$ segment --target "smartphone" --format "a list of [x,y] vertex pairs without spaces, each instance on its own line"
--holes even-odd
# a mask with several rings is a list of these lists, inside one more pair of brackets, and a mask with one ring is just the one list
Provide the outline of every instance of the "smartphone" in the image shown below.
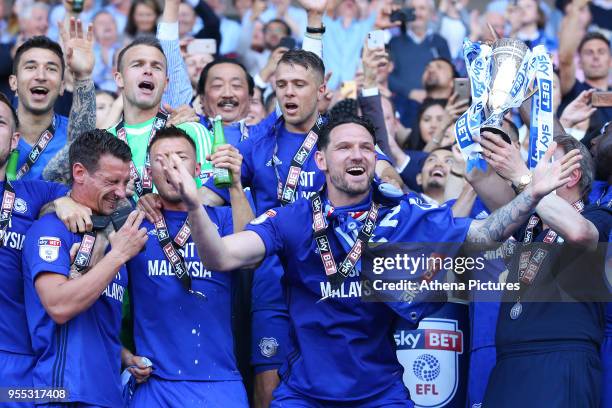
[[296,48],[296,40],[292,37],[282,37],[280,41],[278,46],[276,47],[283,47],[288,49],[291,50]]
[[383,48],[385,47],[385,35],[383,31],[381,30],[373,30],[375,31],[370,31],[367,36],[367,45],[368,49]]
[[72,5],[72,12],[77,13],[78,13],[82,12],[84,5],[84,0],[73,0]]
[[591,106],[598,108],[602,107],[603,108],[612,107],[612,91],[597,91],[593,93],[591,99]]
[[470,83],[469,78],[454,78],[454,93],[457,93],[458,101],[463,100],[469,100],[471,97]]
[[344,81],[341,86],[341,95],[345,98],[356,99],[357,97],[357,86],[356,81],[352,80],[348,81]]
[[188,54],[208,54],[215,55],[217,51],[217,45],[215,39],[193,39],[187,46],[186,50]]
[[416,18],[415,13],[415,9],[413,8],[404,8],[402,9],[393,11],[390,16],[390,21],[393,22],[399,21],[403,23],[414,21]]

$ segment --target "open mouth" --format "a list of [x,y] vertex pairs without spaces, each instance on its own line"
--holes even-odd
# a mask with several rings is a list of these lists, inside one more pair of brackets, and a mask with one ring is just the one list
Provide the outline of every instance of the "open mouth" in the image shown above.
[[298,105],[294,103],[290,102],[286,103],[284,105],[286,112],[291,113],[293,113],[297,111],[298,107]]
[[444,171],[440,169],[436,168],[437,169],[433,169],[430,174],[431,177],[442,177],[442,179],[446,175]]
[[49,92],[48,88],[38,86],[30,89],[31,93],[36,96],[41,97],[42,97],[46,96]]
[[238,106],[238,102],[234,100],[222,100],[216,105],[220,108],[225,109],[233,109],[237,107]]
[[365,168],[362,166],[354,166],[350,167],[345,171],[349,174],[353,176],[360,176],[364,174],[365,174]]
[[155,84],[149,81],[143,81],[138,84],[139,89],[149,91],[153,91],[155,88]]

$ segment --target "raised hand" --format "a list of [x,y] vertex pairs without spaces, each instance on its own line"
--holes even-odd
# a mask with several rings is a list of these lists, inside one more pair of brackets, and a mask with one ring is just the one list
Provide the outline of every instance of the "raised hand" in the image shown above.
[[182,105],[175,109],[168,104],[164,104],[164,108],[169,115],[169,117],[166,123],[166,126],[175,126],[179,125],[183,123],[192,122],[199,122],[199,118],[196,112],[191,106],[187,105]]
[[201,202],[196,184],[193,178],[193,175],[189,173],[181,160],[177,154],[172,153],[170,157],[161,156],[156,159],[160,161],[163,172],[170,185],[174,187],[181,195],[182,200],[187,206],[190,211],[201,206]]
[[563,111],[560,120],[561,124],[566,128],[571,128],[580,123],[590,118],[596,110],[591,104],[591,97],[595,89],[590,89],[581,92],[578,97],[571,102],[567,106]]
[[67,33],[62,23],[58,23],[60,34],[65,51],[67,65],[76,80],[82,80],[90,78],[92,72],[95,64],[95,59],[93,51],[93,25],[89,25],[85,34],[81,20],[76,20],[71,16],[69,26],[69,32]]
[[55,211],[57,216],[72,233],[84,233],[87,231],[91,231],[93,225],[91,219],[92,212],[90,208],[78,203],[67,196],[68,197],[62,197],[55,200]]
[[513,182],[514,184],[518,184],[520,177],[528,173],[529,170],[523,161],[519,150],[512,145],[507,143],[500,137],[490,132],[482,132],[478,140],[483,149],[483,155],[487,163],[492,166],[499,175],[504,178]]
[[124,263],[136,256],[145,244],[148,238],[146,228],[139,228],[144,218],[145,214],[141,211],[135,210],[130,213],[121,229],[108,235],[111,246],[111,251],[108,253],[116,256]]
[[298,0],[298,3],[308,12],[313,12],[318,13],[322,15],[326,10],[327,4],[327,0]]
[[158,221],[162,218],[161,210],[163,206],[160,198],[158,194],[153,193],[149,193],[144,195],[140,197],[137,204],[137,208],[145,213],[146,218],[151,222],[154,223]]
[[366,42],[364,49],[363,56],[364,80],[363,88],[370,88],[377,86],[378,67],[388,62],[388,53],[382,48],[369,49]]
[[570,181],[572,171],[580,168],[580,161],[582,158],[578,149],[572,150],[558,160],[550,162],[557,147],[556,142],[552,142],[545,154],[540,160],[533,173],[532,186],[533,193],[538,200]]

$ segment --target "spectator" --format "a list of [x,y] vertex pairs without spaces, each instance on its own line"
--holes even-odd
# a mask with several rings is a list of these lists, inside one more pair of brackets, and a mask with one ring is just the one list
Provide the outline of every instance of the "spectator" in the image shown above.
[[[583,91],[592,88],[599,90],[609,90],[610,69],[612,65],[612,59],[609,41],[600,33],[586,33],[587,27],[581,16],[581,8],[585,6],[573,1],[567,8],[568,13],[562,22],[559,39],[559,74],[563,98],[559,110],[562,113],[566,106]],[[591,124],[595,127],[600,127],[603,123],[612,119],[612,108],[599,108],[591,120]],[[584,73],[584,82],[577,79],[575,57],[577,51],[579,57],[578,64]]]
[[462,51],[463,39],[468,36],[470,20],[470,15],[467,9],[468,0],[441,0],[439,7],[439,25],[437,31],[447,42],[450,52],[451,59],[454,60],[462,56]]
[[194,97],[197,87],[198,81],[203,70],[208,64],[214,60],[214,58],[211,54],[201,53],[195,54],[185,54],[185,62],[189,76],[194,92]]
[[232,0],[233,6],[237,13],[237,17],[239,18],[240,22],[247,12],[247,11],[251,9],[253,5],[253,0]]
[[[220,30],[221,24],[221,20],[209,3],[202,0],[193,0],[179,5],[179,32],[180,38],[185,38],[191,36],[198,38],[208,38],[216,40],[216,53],[220,52],[219,44],[222,44],[222,36]],[[240,31],[238,29],[238,36]]]
[[124,33],[125,31],[128,19],[128,15],[130,14],[130,0],[110,0],[108,5],[105,8],[115,19],[117,26],[117,31],[120,33]]
[[[224,15],[226,8],[224,0],[207,0],[208,4],[216,14],[220,20],[220,28],[219,28],[221,36],[220,45],[218,42],[218,52],[220,55],[224,55],[236,52],[238,48],[238,44],[240,39],[241,27],[239,23],[228,18]],[[198,11],[197,6],[194,10]],[[204,0],[200,0],[201,4]]]
[[55,41],[59,41],[59,35],[58,24],[62,23],[66,20],[67,10],[69,15],[73,16],[81,20],[85,26],[86,26],[93,22],[95,16],[99,9],[96,5],[95,0],[84,0],[82,12],[76,14],[72,12],[72,0],[66,0],[52,8],[49,18],[49,24],[48,37]]
[[115,54],[120,50],[121,46],[116,23],[112,15],[106,11],[100,11],[94,18],[93,23],[95,44],[94,45],[95,64],[93,74],[94,82],[97,88],[113,92],[117,90],[113,75],[115,69],[113,62]]
[[[241,47],[239,52],[242,57],[242,61],[249,73],[253,76],[259,73],[268,63],[272,50],[278,47],[280,42],[283,37],[290,37],[292,33],[290,26],[285,21],[276,19],[270,21],[263,26],[263,50],[259,52],[255,50],[245,48],[245,43],[244,39],[245,31],[243,30],[243,36],[241,40]],[[251,43],[251,38],[250,34],[246,42]]]
[[196,28],[198,24],[197,17],[194,9],[191,5],[187,3],[181,2],[179,6],[178,18],[179,26],[179,38],[183,39],[183,38],[192,36],[196,32]]
[[406,147],[412,150],[422,150],[426,145],[434,140],[434,136],[440,133],[450,122],[450,117],[445,108],[445,102],[431,99],[424,102],[420,108],[417,120],[418,125],[413,129]]
[[511,36],[515,36],[524,42],[530,49],[538,45],[544,45],[550,53],[557,51],[557,40],[548,36],[544,29],[546,25],[546,17],[538,1],[539,0],[518,0],[515,7],[513,4],[508,6],[508,17],[511,27]]
[[36,2],[25,6],[19,15],[19,31],[22,41],[37,36],[42,36],[46,35],[49,27],[49,23],[48,19],[49,15],[49,7],[46,3]]
[[446,202],[445,193],[447,178],[450,172],[453,162],[453,154],[450,148],[438,148],[430,153],[424,161],[422,169],[416,177],[416,181],[423,191],[421,195],[426,202],[436,206],[441,205]]
[[157,1],[153,0],[136,0],[131,6],[125,30],[125,34],[132,38],[135,38],[142,35],[150,35],[154,36],[156,32],[156,24],[161,12]]
[[368,33],[373,29],[376,19],[376,12],[371,12],[367,15],[361,15],[356,0],[339,0],[335,9],[333,18],[328,17],[323,20],[326,27],[323,55],[326,69],[333,74],[328,82],[328,87],[333,90],[337,89],[342,82],[353,79],[359,65],[361,49]]
[[111,108],[116,99],[115,95],[107,91],[103,90],[96,90],[96,128],[100,129],[105,127],[105,125],[108,121],[109,116],[111,113]]
[[[306,12],[303,8],[291,6],[290,4],[290,0],[270,0],[266,9],[261,11],[259,15],[256,9],[259,5],[254,3],[253,10],[247,11],[243,17],[243,24],[250,19],[252,14],[260,16],[258,17],[264,24],[274,20],[283,20],[290,27],[290,31],[297,40],[301,41],[303,32],[305,32],[307,24]],[[262,1],[261,3],[265,5]]]
[[253,95],[250,100],[249,109],[246,119],[246,124],[250,126],[254,126],[263,120],[267,115],[267,113],[264,104],[262,88],[256,87],[255,86]]
[[419,81],[428,62],[434,58],[443,57],[450,60],[450,52],[446,40],[431,30],[430,25],[434,10],[433,0],[408,0],[407,6],[415,8],[415,20],[407,24],[407,31],[399,36],[392,39],[389,44],[391,57],[394,63],[394,69],[389,78],[390,91],[410,97],[412,92],[419,89],[420,85]]

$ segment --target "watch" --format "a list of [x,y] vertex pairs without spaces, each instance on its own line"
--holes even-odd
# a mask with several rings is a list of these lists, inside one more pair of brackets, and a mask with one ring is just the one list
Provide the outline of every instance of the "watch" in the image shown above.
[[517,193],[521,193],[532,181],[532,174],[530,173],[526,173],[519,178],[519,182],[515,188],[517,192]]
[[326,30],[325,24],[324,26],[322,23],[321,27],[306,27],[306,32],[310,34],[324,34]]

